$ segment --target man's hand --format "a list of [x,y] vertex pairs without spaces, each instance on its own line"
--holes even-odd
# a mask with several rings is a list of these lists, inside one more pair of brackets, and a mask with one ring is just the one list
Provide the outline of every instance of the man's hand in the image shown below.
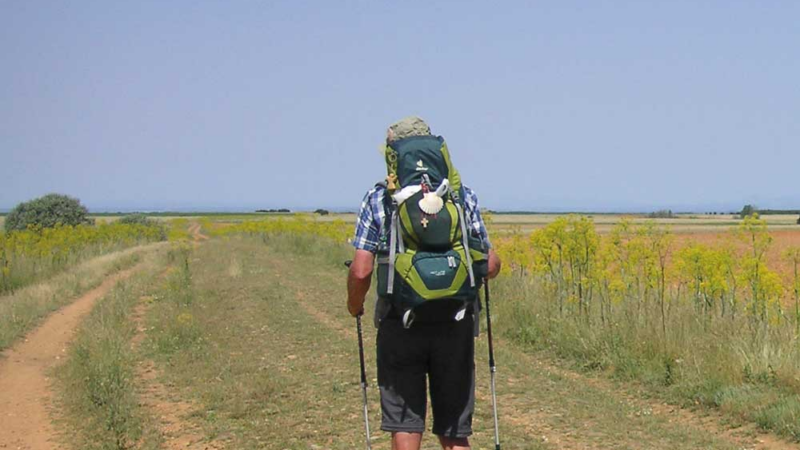
[[360,316],[364,314],[363,303],[358,309],[354,309],[355,307],[349,301],[348,303],[348,310],[351,315],[351,316],[355,317]]
[[496,277],[499,273],[501,269],[501,261],[497,254],[495,253],[494,249],[489,249],[488,262],[488,273],[487,278],[492,279]]
[[349,313],[355,317],[364,313],[364,309],[365,297],[370,287],[373,268],[374,254],[368,251],[359,249],[355,251],[355,255],[351,264],[347,282],[348,290],[348,300],[347,305]]

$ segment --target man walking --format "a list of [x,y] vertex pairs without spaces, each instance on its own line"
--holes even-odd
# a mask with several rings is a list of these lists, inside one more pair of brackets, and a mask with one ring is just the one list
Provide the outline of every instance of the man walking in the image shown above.
[[382,414],[381,429],[392,433],[392,450],[419,450],[425,426],[427,387],[429,382],[433,416],[432,432],[437,435],[443,449],[469,449],[474,403],[474,338],[477,334],[479,305],[476,292],[483,278],[494,278],[500,270],[500,260],[491,248],[474,192],[462,184],[442,138],[431,135],[428,125],[419,117],[408,117],[391,125],[387,132],[386,153],[389,175],[386,183],[378,184],[365,195],[357,222],[354,241],[355,253],[348,277],[348,310],[354,317],[363,314],[365,297],[370,287],[376,253],[378,257],[378,296],[375,309],[375,322],[378,327],[377,362]]

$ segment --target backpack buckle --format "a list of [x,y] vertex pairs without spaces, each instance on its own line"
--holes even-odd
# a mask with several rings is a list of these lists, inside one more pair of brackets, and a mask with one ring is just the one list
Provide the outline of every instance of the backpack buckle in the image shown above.
[[403,314],[402,321],[404,328],[406,329],[410,328],[415,318],[415,315],[411,309],[409,309]]

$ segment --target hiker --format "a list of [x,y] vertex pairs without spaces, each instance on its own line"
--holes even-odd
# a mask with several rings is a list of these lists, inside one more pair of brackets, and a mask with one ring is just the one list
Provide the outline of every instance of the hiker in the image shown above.
[[477,292],[483,280],[497,276],[501,262],[491,247],[474,192],[462,184],[443,138],[432,135],[427,124],[419,117],[407,117],[388,127],[385,149],[388,175],[386,180],[368,191],[363,200],[357,221],[354,241],[355,253],[348,277],[348,310],[353,317],[363,315],[365,298],[370,286],[374,263],[378,258],[377,285],[378,297],[375,304],[375,324],[377,328],[377,367],[382,413],[381,429],[392,433],[392,450],[419,450],[424,429],[427,397],[426,376],[430,387],[433,416],[432,432],[437,435],[443,449],[469,449],[475,393],[474,338],[477,334],[480,305]]

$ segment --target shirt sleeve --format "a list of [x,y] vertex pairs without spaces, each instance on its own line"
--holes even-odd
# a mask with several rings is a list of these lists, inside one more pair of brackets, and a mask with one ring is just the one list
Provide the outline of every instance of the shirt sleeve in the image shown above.
[[356,222],[354,238],[352,243],[355,248],[368,251],[372,253],[377,253],[379,241],[380,226],[378,222],[379,215],[376,209],[381,206],[378,201],[378,197],[376,189],[372,189],[364,196]]
[[471,228],[472,233],[481,239],[486,249],[491,248],[491,243],[488,236],[488,232],[486,228],[480,213],[480,209],[477,195],[468,187],[464,186],[464,197],[465,208]]

